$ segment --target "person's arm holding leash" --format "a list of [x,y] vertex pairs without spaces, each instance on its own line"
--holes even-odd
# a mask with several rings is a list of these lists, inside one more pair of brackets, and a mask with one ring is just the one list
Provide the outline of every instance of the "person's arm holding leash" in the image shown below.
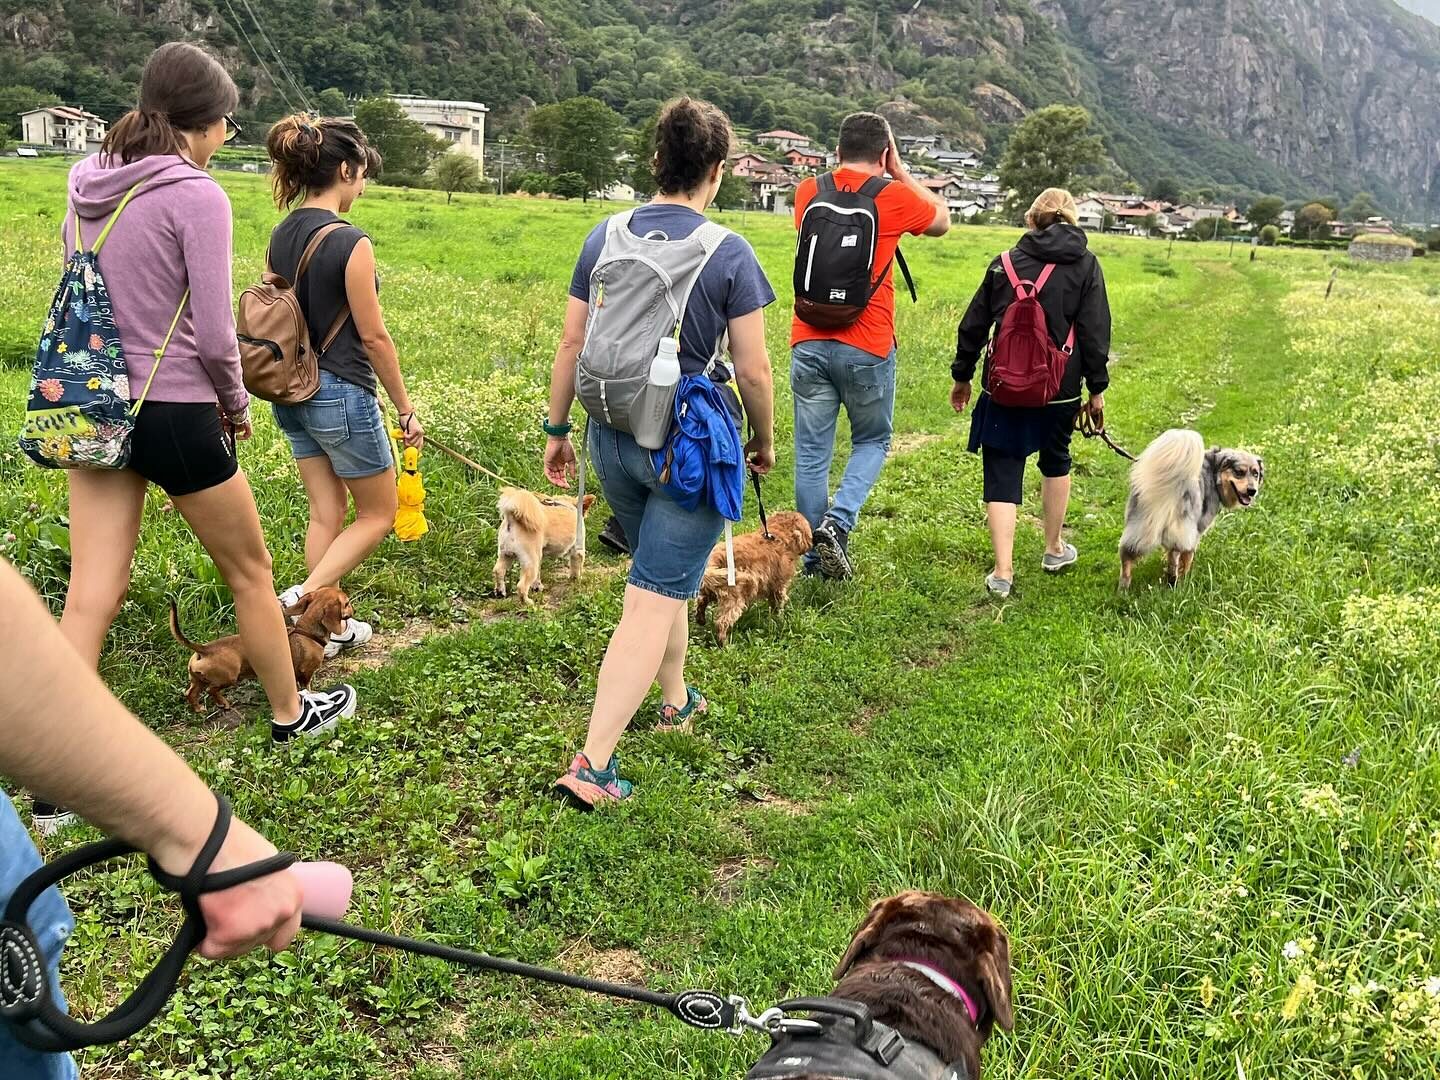
[[950,398],[952,408],[957,412],[963,412],[971,400],[973,375],[993,325],[990,290],[993,277],[993,263],[985,275],[957,329],[957,347],[951,370],[953,382]]
[[[572,295],[568,299],[564,326],[552,370],[548,423],[554,427],[568,423],[575,396],[576,366],[584,340],[589,311],[588,303]],[[571,477],[575,476],[577,460],[571,438],[567,436],[548,436],[545,454],[545,472],[551,483],[568,488]]]
[[935,207],[935,215],[930,225],[923,230],[923,235],[935,237],[941,236],[948,232],[951,222],[948,208],[942,197],[926,188],[916,180],[905,165],[896,145],[892,134],[890,144],[882,164],[891,177]]
[[758,309],[729,321],[730,352],[735,368],[736,385],[754,435],[745,445],[746,458],[754,472],[765,475],[773,468],[775,460],[773,426],[773,377],[764,335],[763,309]]
[[1109,383],[1108,366],[1112,330],[1111,315],[1103,272],[1098,260],[1094,260],[1093,273],[1082,298],[1076,321],[1076,342],[1080,352],[1085,381],[1089,394],[1085,409],[1099,422],[1104,406],[1104,392]]
[[[10,565],[0,559],[0,639],[8,643],[0,653],[0,772],[48,799],[74,809],[94,825],[152,855],[163,869],[176,875],[188,872],[215,823],[216,799],[202,780],[162,741],[124,708],[68,644],[39,598]],[[279,873],[199,899],[209,933],[198,952],[211,959],[241,955],[262,944],[276,950],[287,947],[299,929],[301,892],[292,874]],[[212,866],[212,872],[246,865],[275,854],[275,847],[237,818]]]
[[376,265],[373,246],[369,238],[363,236],[355,245],[346,266],[345,279],[347,301],[367,357],[396,410],[406,447],[423,447],[424,429],[417,416],[403,377],[396,346],[385,324],[376,286]]

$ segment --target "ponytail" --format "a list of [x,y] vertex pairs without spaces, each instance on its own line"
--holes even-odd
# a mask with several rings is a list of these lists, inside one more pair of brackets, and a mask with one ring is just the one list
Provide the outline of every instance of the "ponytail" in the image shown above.
[[337,182],[342,166],[349,165],[354,171],[372,175],[379,170],[380,155],[369,146],[363,133],[353,122],[331,118],[313,118],[305,114],[292,114],[275,123],[267,134],[266,149],[272,164],[272,192],[277,207],[283,209],[303,199],[308,192],[324,190]]
[[147,156],[177,154],[184,151],[185,144],[181,136],[165,114],[157,111],[134,109],[125,114],[109,128],[102,144],[101,153],[109,157],[117,158],[123,165]]

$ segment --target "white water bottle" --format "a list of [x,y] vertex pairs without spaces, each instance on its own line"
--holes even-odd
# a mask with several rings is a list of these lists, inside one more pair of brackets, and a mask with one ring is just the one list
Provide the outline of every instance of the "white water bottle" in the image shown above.
[[673,337],[667,335],[660,340],[649,374],[649,383],[654,386],[669,387],[678,384],[681,374],[678,353],[678,341]]

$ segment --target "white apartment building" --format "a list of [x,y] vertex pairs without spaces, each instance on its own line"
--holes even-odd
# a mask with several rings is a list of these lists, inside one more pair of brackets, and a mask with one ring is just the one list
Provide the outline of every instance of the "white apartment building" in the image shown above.
[[452,144],[452,149],[472,157],[478,162],[484,176],[485,118],[489,110],[484,104],[471,101],[457,101],[410,95],[393,94],[388,96],[397,103],[409,118],[419,123],[430,133]]

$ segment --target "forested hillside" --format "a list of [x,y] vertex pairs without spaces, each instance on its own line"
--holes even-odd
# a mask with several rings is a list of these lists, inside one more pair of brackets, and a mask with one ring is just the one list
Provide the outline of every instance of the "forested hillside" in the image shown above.
[[667,97],[686,89],[715,99],[744,127],[791,127],[828,140],[849,108],[884,105],[903,130],[941,130],[994,156],[1012,123],[1028,109],[1058,101],[1084,103],[1097,115],[1118,174],[1146,181],[1165,174],[1224,192],[1280,191],[1296,195],[1373,189],[1396,210],[1419,210],[1440,136],[1440,30],[1385,0],[761,0],[266,0],[0,0],[0,110],[9,113],[52,96],[112,116],[128,103],[144,55],[158,42],[179,36],[202,40],[225,55],[246,95],[246,113],[260,121],[306,101],[397,91],[479,99],[491,106],[502,129],[523,106],[583,93],[599,97],[638,124]]

